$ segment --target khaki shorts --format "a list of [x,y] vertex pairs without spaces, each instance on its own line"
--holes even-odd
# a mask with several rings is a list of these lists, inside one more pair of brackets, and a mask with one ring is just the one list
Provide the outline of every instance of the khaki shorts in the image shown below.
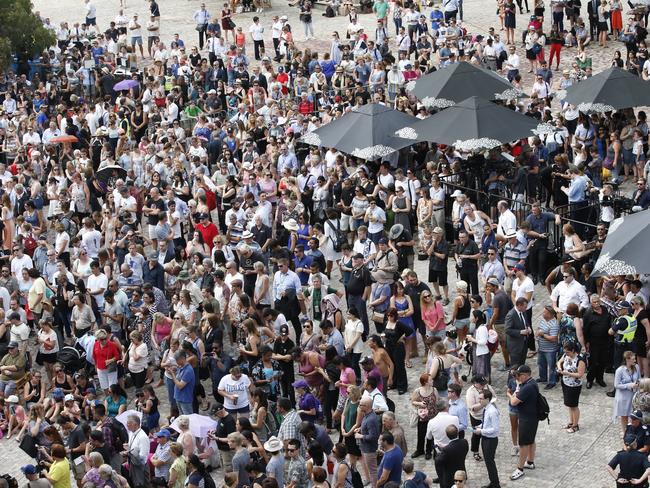
[[505,324],[501,324],[497,323],[498,324],[494,324],[494,330],[497,332],[498,338],[499,343],[505,344],[506,340],[505,328]]

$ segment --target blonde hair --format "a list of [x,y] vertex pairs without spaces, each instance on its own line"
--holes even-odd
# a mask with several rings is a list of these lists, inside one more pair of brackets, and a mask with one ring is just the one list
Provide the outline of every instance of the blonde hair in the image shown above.
[[650,392],[650,378],[641,378],[639,382],[639,391],[642,392],[646,393]]
[[352,385],[347,388],[348,394],[348,398],[349,398],[351,402],[355,402],[359,401],[362,395],[361,390],[358,386],[354,385]]

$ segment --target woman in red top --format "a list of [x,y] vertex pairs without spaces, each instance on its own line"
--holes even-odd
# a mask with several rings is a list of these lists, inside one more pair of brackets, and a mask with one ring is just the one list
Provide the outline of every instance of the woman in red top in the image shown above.
[[108,339],[108,333],[104,330],[100,329],[95,333],[96,341],[93,348],[93,356],[98,374],[101,388],[108,394],[108,390],[111,385],[118,383],[118,374],[117,367],[121,354],[119,347],[112,341]]

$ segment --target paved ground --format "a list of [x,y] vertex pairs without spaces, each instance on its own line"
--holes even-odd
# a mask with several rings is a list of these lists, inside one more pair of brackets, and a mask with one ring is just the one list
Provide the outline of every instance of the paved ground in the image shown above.
[[[556,388],[547,395],[551,406],[551,424],[540,424],[538,439],[537,470],[527,472],[526,477],[516,482],[509,482],[508,477],[514,467],[514,459],[510,455],[510,439],[504,391],[505,373],[495,373],[494,378],[498,396],[498,405],[502,413],[502,429],[497,457],[497,462],[503,486],[548,487],[585,487],[596,488],[612,486],[611,478],[605,473],[604,465],[621,445],[617,424],[611,421],[612,402],[599,387],[584,391],[581,400],[581,430],[574,434],[567,434],[560,427],[567,422],[560,389]],[[168,42],[176,31],[189,44],[197,42],[191,15],[201,4],[194,0],[159,0],[162,17],[161,38]],[[485,32],[491,26],[499,26],[494,14],[495,4],[490,0],[465,0],[465,24],[471,32]],[[35,8],[54,23],[62,21],[84,21],[83,3],[79,0],[61,0],[54,2],[35,0]],[[25,481],[18,468],[29,461],[28,457],[19,449],[13,440],[1,440],[0,445],[0,472],[8,472],[19,478],[21,485]],[[321,52],[329,51],[329,33],[334,30],[344,33],[348,22],[346,17],[326,19],[317,14],[314,19],[317,40],[309,42],[309,46]],[[590,48],[589,52],[594,61],[594,73],[610,66],[614,50],[624,48],[616,42],[606,49]],[[299,27],[296,10],[282,1],[276,1],[273,9],[260,15],[264,24],[268,26],[273,14],[288,15],[290,22]],[[411,452],[415,445],[415,431],[407,426],[408,404],[406,395],[396,400],[398,417],[405,426]],[[471,459],[466,462],[472,488],[487,483],[485,466]],[[116,15],[120,4],[115,0],[109,2],[96,2],[99,24],[103,26]],[[148,2],[139,0],[135,3],[129,2],[126,11],[127,16],[137,12],[143,17],[148,13]],[[536,290],[535,319],[539,318],[541,307],[548,302],[547,292],[539,285]],[[432,464],[419,457],[415,467],[430,474],[434,473]],[[254,14],[241,14],[234,19],[236,23],[247,28]],[[568,66],[577,52],[573,49],[563,52],[562,66]],[[420,369],[408,370],[411,389],[416,387]],[[216,16],[220,10],[221,2],[207,1],[208,9]],[[373,16],[364,14],[361,25],[372,26]],[[526,23],[525,16],[519,15],[517,20],[519,27]],[[416,270],[426,277],[424,266],[419,263]],[[494,356],[493,369],[500,365],[500,357]],[[295,33],[300,46],[304,47],[300,32]],[[611,374],[605,380],[611,385],[613,381]],[[161,408],[164,413],[168,409],[165,403]],[[160,391],[160,399],[167,395]]]

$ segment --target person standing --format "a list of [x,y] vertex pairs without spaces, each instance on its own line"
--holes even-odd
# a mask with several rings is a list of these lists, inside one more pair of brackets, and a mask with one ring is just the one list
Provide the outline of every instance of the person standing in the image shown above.
[[607,365],[610,361],[608,352],[609,350],[610,337],[608,331],[612,322],[612,315],[602,306],[599,294],[592,294],[590,298],[590,306],[583,315],[583,331],[586,348],[589,352],[589,357],[586,388],[591,390],[594,380],[600,387],[606,387],[604,380],[604,372]]
[[[637,438],[632,434],[627,434],[624,438],[624,449],[616,454],[608,464],[606,468],[609,473],[617,483],[617,488],[623,488],[629,486],[645,486],[645,482],[650,474],[650,463],[646,454],[639,451],[637,444]],[[617,466],[620,467],[618,475],[614,470]]]
[[564,405],[569,408],[569,423],[566,427],[567,433],[573,433],[579,430],[579,421],[580,413],[578,405],[584,376],[586,371],[586,360],[584,356],[579,353],[578,345],[573,342],[567,342],[563,345],[564,355],[558,360],[557,367],[558,372],[562,377],[562,386]]
[[446,427],[445,433],[449,440],[448,445],[437,447],[435,462],[436,470],[439,476],[439,483],[442,488],[452,488],[454,485],[454,474],[458,471],[465,471],[465,461],[469,448],[467,440],[459,437],[459,428],[453,424]]
[[389,482],[393,482],[399,485],[401,484],[402,463],[404,458],[404,454],[399,446],[395,444],[395,439],[392,433],[388,431],[384,431],[380,438],[380,448],[383,452],[383,456],[378,469],[378,479],[376,484],[377,488],[382,487]]
[[167,368],[174,383],[174,398],[179,409],[180,414],[185,415],[193,414],[193,406],[195,378],[193,367],[187,361],[186,353],[183,351],[179,351],[174,356],[178,367],[171,367]]
[[254,54],[257,61],[261,60],[265,53],[264,38],[264,27],[260,24],[260,20],[258,16],[254,16],[252,20],[253,20],[253,24],[249,28],[249,32],[253,41],[254,47]]
[[507,315],[505,321],[505,328],[507,347],[510,354],[511,363],[517,365],[522,365],[526,362],[527,348],[527,337],[533,333],[532,327],[526,315],[526,311],[528,302],[523,296],[517,299],[515,306]]
[[555,387],[557,381],[555,364],[559,347],[558,341],[559,327],[553,307],[547,304],[542,311],[542,317],[534,334],[537,340],[538,352],[538,362],[539,374],[538,383],[547,383],[545,389],[550,389]]
[[480,436],[483,455],[490,483],[482,488],[500,488],[500,484],[497,467],[495,461],[495,456],[498,445],[498,438],[500,430],[500,417],[499,412],[493,400],[493,394],[490,389],[486,388],[479,393],[479,402],[483,409],[482,422],[479,427],[475,429],[474,433]]
[[479,294],[478,277],[478,262],[481,257],[480,250],[476,242],[470,239],[466,230],[460,230],[458,234],[459,238],[459,242],[455,252],[456,266],[459,274],[460,280],[464,281],[470,285],[471,294]]
[[360,400],[358,409],[361,415],[361,425],[356,428],[355,438],[358,442],[361,451],[365,474],[372,487],[376,488],[377,480],[377,455],[376,457],[379,435],[379,422],[377,414],[373,411],[372,406],[373,400],[369,397],[365,397]]
[[205,3],[202,3],[199,10],[195,11],[193,15],[193,19],[196,25],[195,29],[198,31],[199,41],[199,50],[203,49],[204,43],[206,36],[207,28],[209,21],[211,17],[209,12],[207,11]]
[[512,480],[517,480],[525,476],[524,469],[535,469],[535,463],[534,463],[536,448],[535,440],[538,426],[537,407],[537,398],[539,394],[539,389],[535,380],[531,378],[531,370],[529,366],[522,364],[517,369],[515,375],[516,375],[517,387],[513,393],[507,393],[510,405],[517,407],[519,453],[517,466],[509,478]]
[[359,313],[359,317],[363,323],[364,327],[364,339],[369,334],[369,324],[367,310],[367,301],[370,295],[372,280],[371,275],[367,267],[364,263],[364,256],[360,252],[351,257],[353,268],[350,275],[350,279],[347,286],[347,294],[348,308],[354,306]]

